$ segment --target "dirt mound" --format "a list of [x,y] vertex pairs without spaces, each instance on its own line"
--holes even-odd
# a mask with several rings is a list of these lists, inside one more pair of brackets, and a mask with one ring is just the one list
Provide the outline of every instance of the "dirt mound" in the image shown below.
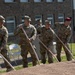
[[41,65],[33,67],[31,67],[23,69],[16,71],[14,71],[7,73],[1,75],[75,75],[75,61],[71,61],[69,62],[63,62],[50,64]]

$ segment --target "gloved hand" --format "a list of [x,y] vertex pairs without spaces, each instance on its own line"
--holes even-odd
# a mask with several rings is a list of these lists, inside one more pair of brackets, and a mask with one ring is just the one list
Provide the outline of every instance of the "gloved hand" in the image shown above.
[[31,38],[26,39],[29,41],[27,42],[32,42],[34,40]]

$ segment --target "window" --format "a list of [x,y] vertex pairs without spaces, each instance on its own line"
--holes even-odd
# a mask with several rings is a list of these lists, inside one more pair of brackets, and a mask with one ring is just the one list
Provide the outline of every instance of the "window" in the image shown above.
[[48,20],[51,21],[51,24],[53,28],[54,22],[54,18],[53,14],[48,14],[47,17]]
[[5,0],[5,2],[14,2],[14,0]]
[[63,2],[63,0],[56,0],[59,2]]
[[53,0],[46,0],[46,2],[53,2]]
[[13,17],[7,17],[6,20],[6,26],[8,30],[9,35],[12,35],[14,31],[15,27],[15,18]]
[[41,2],[41,0],[34,0],[34,2]]
[[73,0],[73,10],[75,10],[75,0]]
[[23,24],[24,22],[24,16],[22,16],[21,21]]
[[35,22],[37,19],[41,19],[42,22],[42,15],[36,15],[35,18]]
[[64,14],[58,14],[58,21],[61,23],[65,22],[64,21]]
[[28,0],[20,0],[20,2],[28,2]]

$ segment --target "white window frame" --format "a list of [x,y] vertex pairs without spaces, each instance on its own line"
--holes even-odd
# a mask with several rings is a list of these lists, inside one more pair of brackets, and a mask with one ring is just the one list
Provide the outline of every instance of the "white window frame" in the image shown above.
[[20,2],[28,2],[28,0],[20,0]]
[[64,23],[64,14],[58,14],[58,22],[59,20],[59,19],[63,19],[61,20],[63,21],[58,23]]
[[75,10],[75,0],[73,0],[73,10]]
[[53,2],[53,0],[46,0],[46,2]]
[[48,20],[51,21],[52,28],[54,25],[54,15],[52,14],[48,14],[47,17]]
[[41,0],[34,0],[34,2],[41,2]]
[[24,23],[24,16],[21,17],[21,22]]
[[[9,24],[12,23],[13,23],[14,27],[13,32],[9,32],[9,29],[8,31],[8,35],[14,35],[15,23],[15,17],[14,17],[10,16],[12,17],[7,17],[6,20],[6,28],[9,22]],[[13,18],[13,20],[8,20],[8,18]],[[8,29],[8,28],[7,27],[7,29]]]
[[65,0],[56,0],[59,2],[63,2]]
[[4,0],[5,3],[10,3],[14,2],[14,0]]
[[35,15],[35,20],[36,22],[39,18],[42,22],[42,15]]

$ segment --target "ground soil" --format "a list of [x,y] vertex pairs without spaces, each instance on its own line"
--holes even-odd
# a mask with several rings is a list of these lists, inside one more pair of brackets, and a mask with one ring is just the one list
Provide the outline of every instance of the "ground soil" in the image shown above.
[[40,65],[36,66],[23,69],[15,71],[7,72],[9,73],[0,74],[1,75],[75,75],[75,61],[71,61],[69,62],[62,62],[50,64]]

